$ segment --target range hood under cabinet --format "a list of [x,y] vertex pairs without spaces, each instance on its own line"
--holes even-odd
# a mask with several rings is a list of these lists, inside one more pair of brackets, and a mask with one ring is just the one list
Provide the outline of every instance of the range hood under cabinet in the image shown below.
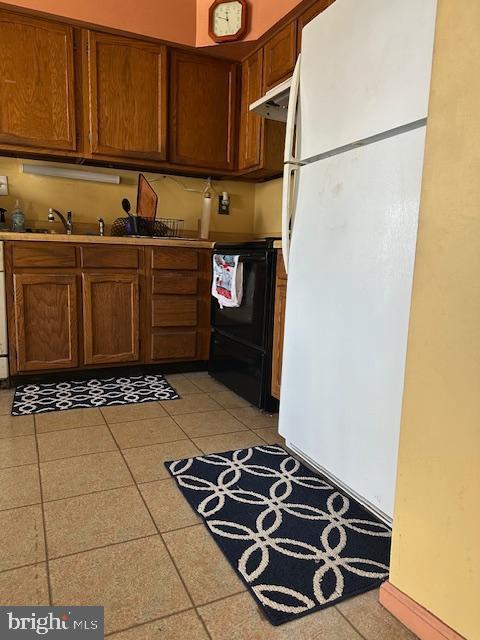
[[265,118],[282,122],[287,122],[287,117],[290,89],[292,82],[292,77],[288,79],[269,90],[266,94],[250,105],[249,110]]

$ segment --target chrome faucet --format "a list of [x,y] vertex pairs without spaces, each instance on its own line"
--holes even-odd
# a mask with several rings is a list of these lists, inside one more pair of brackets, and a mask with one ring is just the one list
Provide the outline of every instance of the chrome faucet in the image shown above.
[[48,212],[48,222],[55,222],[55,214],[58,216],[63,225],[65,229],[66,234],[71,235],[73,231],[72,212],[70,211],[67,212],[67,217],[65,218],[61,212],[51,207]]

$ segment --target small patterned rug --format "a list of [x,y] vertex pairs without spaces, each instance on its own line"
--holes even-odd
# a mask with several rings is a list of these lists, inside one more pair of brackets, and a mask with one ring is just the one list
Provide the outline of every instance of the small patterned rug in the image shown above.
[[82,408],[89,408],[176,399],[180,397],[162,375],[144,375],[142,376],[132,376],[91,379],[84,381],[70,381],[50,383],[20,385],[16,387],[11,412],[14,416]]
[[311,471],[279,446],[264,445],[251,448],[164,463],[192,508],[202,517],[211,534],[226,557],[249,589],[267,618],[274,625],[279,625],[377,587],[388,577],[391,530],[356,501],[339,490],[323,477]]

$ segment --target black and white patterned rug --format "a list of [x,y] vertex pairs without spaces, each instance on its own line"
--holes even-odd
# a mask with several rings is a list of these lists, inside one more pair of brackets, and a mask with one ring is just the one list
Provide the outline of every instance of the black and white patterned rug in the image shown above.
[[13,416],[81,408],[89,408],[176,399],[180,397],[162,375],[143,375],[92,379],[84,381],[70,381],[50,383],[20,385],[16,387],[11,412]]
[[391,533],[389,528],[373,516],[356,501],[339,490],[321,476],[311,471],[279,446],[264,445],[220,454],[213,454],[164,463],[192,508],[200,515],[222,551],[249,589],[267,618],[274,625],[279,625],[374,588],[388,577]]

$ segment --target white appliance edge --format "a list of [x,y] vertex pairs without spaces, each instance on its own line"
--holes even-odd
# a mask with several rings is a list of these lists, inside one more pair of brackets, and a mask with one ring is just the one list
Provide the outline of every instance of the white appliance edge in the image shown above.
[[[288,216],[294,216],[290,253],[279,428],[287,443],[308,461],[326,472],[388,521],[392,516],[411,293],[424,151],[425,127],[417,124],[427,116],[436,6],[436,0],[403,0],[363,0],[338,0],[306,27],[303,34],[296,158],[289,147],[285,152],[296,183],[296,197],[286,198],[291,186],[284,184],[284,197],[293,212],[284,211],[284,228],[288,228]],[[408,130],[358,148],[355,142],[402,126]],[[345,146],[341,153],[301,166],[300,158],[306,160]]]

